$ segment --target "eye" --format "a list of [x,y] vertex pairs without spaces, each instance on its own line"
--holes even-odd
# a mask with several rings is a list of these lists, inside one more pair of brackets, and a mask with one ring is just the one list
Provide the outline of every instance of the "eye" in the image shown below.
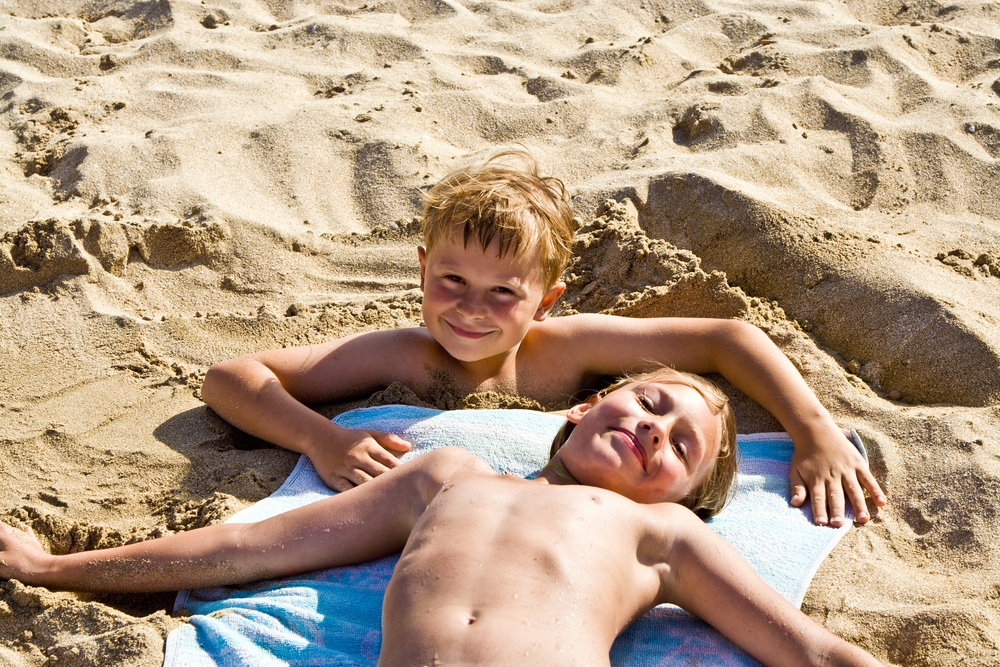
[[509,288],[500,286],[494,288],[494,292],[506,296],[515,296],[515,292]]
[[654,406],[652,401],[645,394],[645,389],[642,394],[637,394],[637,399],[640,404],[644,410],[650,413],[654,413]]
[[682,460],[686,460],[686,448],[683,443],[677,440],[671,439],[671,444],[677,454]]
[[451,274],[447,274],[443,276],[444,280],[455,283],[460,284],[464,284],[464,279],[457,275]]

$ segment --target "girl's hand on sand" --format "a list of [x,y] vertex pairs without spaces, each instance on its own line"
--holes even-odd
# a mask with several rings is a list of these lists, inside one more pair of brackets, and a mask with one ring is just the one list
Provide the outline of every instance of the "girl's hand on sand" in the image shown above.
[[796,507],[801,507],[809,496],[816,524],[837,527],[844,525],[846,501],[851,502],[857,523],[865,523],[870,519],[863,491],[867,490],[876,506],[881,507],[887,503],[884,493],[871,473],[863,456],[845,436],[839,432],[822,444],[807,444],[796,442],[790,470],[791,504]]
[[400,462],[398,456],[410,449],[413,445],[396,435],[379,431],[348,430],[350,438],[332,447],[327,447],[317,454],[309,456],[320,477],[328,486],[337,491],[344,491],[361,484],[397,466]]
[[33,583],[35,579],[34,575],[41,574],[44,562],[51,557],[44,549],[29,526],[25,531],[16,529],[0,521],[0,579],[17,579],[25,583]]

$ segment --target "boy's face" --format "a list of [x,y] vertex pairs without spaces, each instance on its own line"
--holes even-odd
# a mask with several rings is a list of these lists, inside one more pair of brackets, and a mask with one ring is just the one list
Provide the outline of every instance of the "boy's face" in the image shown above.
[[423,247],[418,248],[421,271],[421,288],[424,292],[422,311],[427,329],[452,357],[462,362],[475,362],[505,354],[517,348],[527,333],[532,321],[542,321],[565,289],[565,284],[558,283],[547,291],[544,286],[540,258],[537,252],[516,254],[509,252],[501,259],[496,240],[484,251],[474,238],[466,248],[457,238],[440,239],[428,253]]
[[710,471],[718,454],[721,432],[720,420],[697,391],[687,385],[675,383],[628,384],[610,393],[594,404],[577,405],[569,411],[566,418],[577,424],[566,443],[557,454],[569,473],[582,483],[607,489],[641,503],[678,502],[696,488]]

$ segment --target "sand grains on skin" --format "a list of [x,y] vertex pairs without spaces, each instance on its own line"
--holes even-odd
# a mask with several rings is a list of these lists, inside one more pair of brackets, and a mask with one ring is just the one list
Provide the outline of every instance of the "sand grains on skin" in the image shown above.
[[[819,571],[804,607],[819,622],[893,665],[998,664],[1000,620],[994,612],[998,577],[1000,298],[1000,11],[990,3],[820,1],[794,5],[590,2],[476,3],[254,3],[9,1],[0,10],[0,147],[0,509],[4,516],[30,526],[55,550],[91,548],[214,522],[277,489],[296,457],[229,428],[199,402],[200,382],[211,363],[258,349],[313,343],[363,330],[420,325],[418,195],[460,162],[480,160],[499,146],[520,142],[569,185],[580,224],[561,311],[743,318],[761,327],[781,346],[841,423],[859,428],[892,502],[866,528],[852,531]],[[160,665],[170,596],[85,597],[6,583],[0,591],[0,662],[18,665]],[[544,406],[497,393],[463,396],[442,376],[431,398],[440,407]],[[776,430],[772,418],[734,392],[741,432]],[[417,401],[408,389],[394,384],[370,401]]]

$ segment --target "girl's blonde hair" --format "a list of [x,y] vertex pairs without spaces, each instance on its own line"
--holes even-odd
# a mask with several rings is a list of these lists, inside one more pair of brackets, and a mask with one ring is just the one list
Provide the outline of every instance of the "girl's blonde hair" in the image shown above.
[[[701,376],[676,370],[669,367],[663,367],[657,370],[645,373],[626,375],[613,384],[591,397],[587,402],[596,402],[609,393],[630,384],[672,383],[685,385],[697,391],[704,399],[712,411],[720,420],[720,440],[719,451],[713,466],[699,485],[678,503],[687,507],[704,519],[718,514],[725,506],[735,492],[739,451],[737,446],[735,417],[727,396],[713,383]],[[550,450],[550,459],[565,444],[576,425],[567,420],[557,432]]]
[[497,238],[501,258],[509,252],[516,254],[538,248],[545,289],[549,289],[558,281],[570,259],[575,226],[568,196],[564,184],[558,178],[540,175],[537,161],[524,149],[509,149],[495,153],[481,166],[453,171],[435,185],[424,196],[423,241],[428,253],[440,239],[458,235],[465,247],[474,236],[484,251]]

